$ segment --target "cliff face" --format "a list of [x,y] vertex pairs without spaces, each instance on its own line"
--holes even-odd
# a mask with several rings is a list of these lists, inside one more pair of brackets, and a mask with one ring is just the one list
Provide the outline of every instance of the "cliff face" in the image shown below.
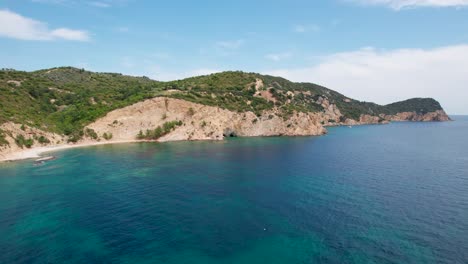
[[326,133],[325,126],[376,124],[385,124],[391,121],[444,121],[449,120],[447,115],[442,111],[424,114],[408,113],[400,113],[396,115],[379,116],[361,115],[360,120],[345,119],[338,108],[334,104],[330,104],[327,100],[323,100],[322,105],[325,110],[319,113],[309,113],[295,112],[291,115],[286,117],[276,108],[265,112],[258,117],[252,112],[239,113],[216,107],[208,106],[171,98],[155,98],[113,111],[104,117],[89,125],[88,128],[95,130],[99,136],[110,132],[113,136],[113,140],[134,140],[140,131],[152,130],[168,121],[180,120],[183,124],[168,134],[158,139],[158,141],[191,140],[220,140],[225,137],[238,136],[242,137],[263,136],[294,136],[321,135]]
[[[27,139],[32,139],[34,144],[32,147],[36,147],[51,146],[59,144],[62,144],[66,142],[66,137],[53,133],[41,130],[33,127],[25,126],[11,122],[8,122],[0,125],[0,129],[4,131],[4,138],[8,144],[0,145],[0,160],[4,159],[11,154],[27,149],[28,147],[24,144]],[[23,141],[17,140],[21,137],[25,139]]]
[[392,121],[415,121],[419,122],[436,121],[451,121],[450,117],[446,114],[444,110],[437,110],[437,111],[421,114],[420,112],[419,114],[415,112],[402,112],[395,115],[386,115],[383,117],[387,120]]
[[[87,134],[77,143],[86,144],[96,142],[111,142],[134,141],[139,133],[154,129],[159,126],[164,127],[164,123],[172,121],[181,121],[182,124],[156,140],[161,141],[200,140],[221,140],[228,137],[279,136],[311,136],[326,134],[326,126],[377,124],[386,124],[392,121],[446,121],[451,120],[443,110],[428,113],[404,112],[393,115],[386,115],[382,114],[378,116],[364,114],[357,120],[346,118],[337,106],[324,99],[320,101],[323,111],[314,113],[294,112],[286,116],[282,110],[275,108],[265,111],[261,115],[257,115],[252,112],[237,112],[178,99],[161,97],[143,101],[111,112],[86,127],[85,131],[89,129],[96,133],[94,138]],[[9,144],[0,145],[0,160],[14,159],[29,147],[18,142],[18,138],[33,139],[34,148],[67,144],[69,137],[27,126],[8,122],[0,126],[4,138]],[[113,135],[109,140],[105,135]]]
[[154,129],[169,121],[181,120],[183,124],[168,134],[160,138],[159,141],[189,140],[220,140],[225,137],[236,136],[278,136],[283,135],[287,136],[302,135],[320,135],[327,132],[322,125],[320,115],[312,113],[296,113],[286,119],[278,115],[277,111],[273,110],[264,112],[260,117],[251,112],[239,113],[215,107],[202,105],[176,99],[166,98],[154,98],[112,112],[88,126],[100,135],[104,133],[112,133],[114,140],[134,140],[139,132]]
[[128,141],[138,138],[163,141],[178,140],[219,140],[231,136],[300,136],[325,134],[327,126],[374,124],[383,124],[393,121],[445,121],[450,120],[438,102],[430,98],[415,98],[386,105],[358,101],[322,86],[311,83],[295,83],[279,77],[236,71],[232,71],[168,82],[159,82],[143,77],[135,77],[112,73],[97,73],[68,67],[28,72],[9,70],[0,70],[0,159],[7,153],[12,153],[30,148],[61,144]]

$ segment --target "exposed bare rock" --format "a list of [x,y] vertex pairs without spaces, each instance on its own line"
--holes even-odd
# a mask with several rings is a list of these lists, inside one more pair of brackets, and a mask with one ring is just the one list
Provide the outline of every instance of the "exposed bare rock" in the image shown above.
[[22,81],[21,83],[21,81],[12,80],[8,80],[7,83],[12,84],[13,84],[18,87],[21,86]]
[[255,88],[256,92],[255,92],[254,96],[259,97],[261,97],[267,100],[268,101],[276,102],[276,100],[270,90],[271,87],[267,89],[264,89],[264,84],[262,79],[257,78],[255,84]]
[[321,104],[324,110],[320,115],[322,123],[327,126],[334,125],[339,125],[343,115],[342,114],[335,104],[329,104],[331,103],[327,99],[320,97],[319,98],[317,103]]
[[[295,113],[286,120],[278,115],[275,109],[264,112],[262,116],[258,117],[253,112],[238,113],[216,107],[201,105],[178,99],[164,98],[154,98],[121,109],[115,110],[88,126],[96,131],[100,136],[105,133],[112,133],[114,140],[125,140],[134,139],[140,130],[144,132],[148,129],[154,129],[168,121],[181,120],[184,124],[170,133],[160,138],[159,141],[191,140],[220,140],[227,136],[240,136],[245,137],[254,136],[303,135],[320,135],[326,133],[325,128],[319,123],[322,119],[319,114],[307,113]],[[116,120],[120,126],[111,126]],[[189,114],[191,108],[193,113]]]
[[264,86],[264,84],[262,79],[257,78],[256,81],[255,85],[255,89],[258,91],[262,89]]
[[438,110],[438,111],[426,113],[424,114],[419,114],[415,112],[405,112],[399,113],[395,115],[388,115],[384,116],[385,119],[391,121],[451,121],[450,117],[446,114],[444,110]]
[[[4,146],[0,146],[0,160],[2,160],[10,154],[23,150],[15,142],[15,138],[21,135],[26,139],[33,139],[34,141],[33,147],[42,146],[51,146],[65,142],[65,138],[64,137],[54,133],[48,132],[32,127],[24,126],[10,122],[5,122],[0,127],[1,130],[5,131],[5,138],[9,144]],[[42,136],[50,141],[50,143],[42,144],[37,141],[37,138],[41,137]]]
[[277,101],[275,97],[273,95],[270,89],[268,89],[266,90],[259,91],[254,95],[260,97],[261,97],[268,101],[275,102]]
[[69,91],[60,89],[53,87],[49,87],[48,89],[52,91],[57,91],[55,92],[70,94],[74,94],[74,93]]
[[379,123],[382,119],[381,117],[368,115],[361,115],[360,118],[359,122],[362,124],[375,124]]
[[[414,112],[405,112],[394,115],[383,115],[379,116],[363,115],[357,120],[345,118],[335,104],[330,103],[326,98],[318,98],[324,110],[322,112],[312,113],[295,112],[287,117],[277,108],[263,112],[261,116],[257,116],[252,112],[241,113],[215,107],[198,104],[178,99],[160,97],[147,100],[119,109],[110,112],[87,127],[97,132],[98,138],[94,139],[86,137],[77,143],[82,144],[92,144],[98,141],[105,142],[127,142],[135,140],[137,135],[141,131],[152,130],[166,122],[180,120],[183,124],[157,140],[159,141],[204,140],[221,140],[226,137],[281,136],[300,136],[321,135],[327,133],[325,126],[376,124],[385,124],[391,121],[446,121],[451,120],[443,110],[422,114],[418,114]],[[67,137],[27,126],[23,126],[8,121],[0,126],[5,133],[5,138],[10,144],[0,147],[0,161],[22,150],[15,142],[15,138],[19,135],[23,135],[26,139],[35,138],[33,148],[41,146],[52,146],[66,143]],[[41,136],[47,138],[51,142],[43,145],[36,140]],[[111,139],[105,140],[104,133],[113,135]]]

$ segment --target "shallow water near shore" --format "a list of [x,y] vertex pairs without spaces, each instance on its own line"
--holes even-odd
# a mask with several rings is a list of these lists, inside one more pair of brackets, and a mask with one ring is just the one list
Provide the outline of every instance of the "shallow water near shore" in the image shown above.
[[31,160],[0,165],[0,263],[466,263],[468,259],[468,117],[454,117],[455,122],[435,123],[394,123],[390,125],[330,128],[328,135],[320,137],[235,138],[220,142],[133,143],[64,150],[52,154],[59,158],[36,167]]

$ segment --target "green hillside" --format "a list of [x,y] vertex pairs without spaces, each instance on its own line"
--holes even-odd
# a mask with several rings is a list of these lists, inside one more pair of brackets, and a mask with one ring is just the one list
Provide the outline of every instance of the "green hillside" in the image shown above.
[[[259,115],[265,110],[277,107],[286,119],[293,111],[308,112],[316,112],[324,110],[318,102],[324,98],[337,105],[346,118],[358,119],[361,114],[377,115],[382,113],[391,114],[407,111],[414,111],[424,113],[442,109],[439,103],[432,99],[413,99],[384,106],[350,99],[339,93],[321,86],[309,83],[294,83],[282,78],[242,72],[225,72],[168,82],[158,82],[145,77],[135,77],[112,73],[96,73],[70,67],[62,67],[31,72],[18,71],[7,69],[0,70],[0,123],[11,121],[67,135],[78,137],[82,134],[83,127],[112,110],[130,105],[145,99],[161,96],[176,98],[207,105],[216,106],[238,112],[251,111]],[[253,95],[267,89],[275,102]],[[263,81],[261,91],[255,89],[257,78]]]

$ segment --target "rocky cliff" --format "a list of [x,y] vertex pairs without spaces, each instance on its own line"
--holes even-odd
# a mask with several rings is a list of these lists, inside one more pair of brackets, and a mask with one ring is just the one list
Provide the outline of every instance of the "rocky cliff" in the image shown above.
[[326,100],[322,101],[325,111],[318,113],[309,113],[295,112],[286,118],[282,114],[277,108],[264,112],[260,117],[251,112],[239,113],[216,107],[208,106],[171,98],[155,98],[113,111],[88,126],[100,135],[105,133],[112,134],[114,140],[134,140],[139,132],[153,129],[169,121],[182,121],[182,125],[157,140],[160,141],[189,140],[220,140],[226,137],[238,136],[242,137],[265,136],[294,136],[321,135],[326,133],[326,126],[376,124],[385,124],[391,121],[445,121],[450,120],[444,111],[440,111],[422,114],[410,113],[399,113],[395,115],[384,115],[378,116],[362,115],[358,121],[345,118],[337,107]]
[[0,160],[12,153],[31,148],[64,144],[81,144],[93,142],[117,142],[139,140],[171,141],[176,140],[218,140],[233,136],[300,136],[325,134],[327,126],[374,124],[385,124],[391,121],[446,121],[450,120],[438,102],[430,98],[415,98],[387,105],[381,105],[355,100],[327,88],[311,83],[295,83],[278,77],[242,72],[226,72],[168,82],[159,82],[143,77],[134,77],[111,73],[95,73],[68,67],[29,72],[0,69]]
[[99,134],[111,133],[114,140],[125,140],[136,139],[138,132],[154,129],[169,121],[181,120],[183,124],[158,140],[161,141],[186,140],[220,140],[226,137],[238,136],[242,137],[253,136],[277,136],[320,135],[327,132],[321,123],[323,116],[315,113],[296,113],[287,119],[280,117],[275,109],[269,110],[258,116],[251,112],[240,113],[216,107],[208,106],[171,98],[156,98],[144,101],[109,113],[88,126]]

